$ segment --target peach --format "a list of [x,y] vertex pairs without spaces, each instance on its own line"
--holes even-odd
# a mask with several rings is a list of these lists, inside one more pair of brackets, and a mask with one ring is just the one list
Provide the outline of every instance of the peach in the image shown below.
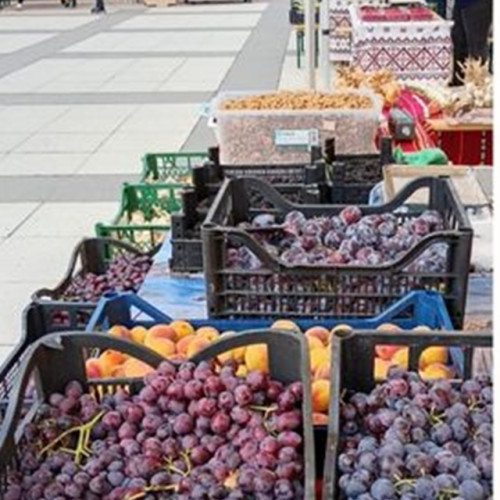
[[185,354],[177,353],[176,351],[176,353],[168,357],[169,361],[174,362],[182,362],[187,360],[187,356]]
[[425,370],[426,367],[435,363],[439,363],[445,365],[448,360],[448,351],[446,347],[440,346],[434,346],[425,349],[420,355],[419,364],[419,368]]
[[212,327],[206,326],[198,329],[195,333],[196,337],[207,339],[206,340],[211,343],[214,342],[219,338],[220,334],[217,329],[216,329]]
[[308,344],[309,349],[312,350],[318,348],[324,348],[325,344],[317,337],[313,336],[310,336],[306,337]]
[[449,379],[453,378],[453,374],[452,370],[445,365],[440,363],[433,363],[429,365],[423,370],[420,370],[419,373],[423,380],[443,379]]
[[399,350],[394,353],[390,361],[392,365],[396,365],[402,368],[407,369],[409,365],[409,348],[400,348]]
[[340,334],[343,332],[348,332],[352,331],[352,327],[348,325],[344,324],[339,324],[332,329],[330,333],[330,338],[335,334]]
[[245,361],[245,357],[246,347],[240,347],[232,350],[233,359],[238,363],[244,363]]
[[330,399],[330,382],[325,380],[317,380],[312,383],[312,400],[313,412],[324,413],[328,412]]
[[317,348],[310,351],[310,364],[311,372],[315,374],[323,363],[330,363],[331,356],[329,348],[323,347],[321,348]]
[[246,347],[244,357],[246,366],[249,371],[257,370],[265,373],[269,373],[268,354],[267,349],[267,345],[263,344],[254,344]]
[[305,335],[308,339],[309,337],[318,339],[323,343],[321,344],[326,345],[329,343],[330,339],[330,331],[325,328],[320,326],[316,326],[316,327],[309,328],[305,333]]
[[106,350],[101,354],[99,358],[103,377],[108,377],[112,376],[113,371],[116,366],[123,364],[127,360],[126,356],[122,353],[117,351],[111,350]]
[[243,365],[239,365],[235,375],[240,378],[243,378],[247,376],[249,370],[248,369],[245,365],[241,364]]
[[86,373],[88,378],[92,379],[101,378],[105,375],[103,375],[103,370],[101,364],[100,359],[96,358],[89,358],[86,362]]
[[389,323],[384,323],[380,325],[377,328],[378,331],[389,332],[393,332],[393,333],[402,331],[401,330],[401,328],[396,325]]
[[212,343],[204,337],[199,337],[195,336],[195,337],[189,344],[187,350],[187,357],[190,358],[192,357],[199,352],[207,347]]
[[131,334],[129,330],[129,329],[124,326],[120,325],[115,325],[109,329],[108,334],[115,337],[128,340],[131,340]]
[[217,356],[217,360],[220,364],[224,364],[229,362],[233,360],[233,352],[230,350],[222,353]]
[[414,328],[413,327],[413,331],[420,333],[428,333],[432,332],[432,329],[427,326],[421,325]]
[[313,412],[313,425],[318,426],[328,425],[328,416],[323,413],[315,412]]
[[195,335],[188,335],[179,340],[176,345],[176,349],[177,353],[184,355],[187,355],[187,352],[189,344],[195,339]]
[[401,349],[401,346],[395,345],[379,345],[375,346],[375,352],[377,356],[383,360],[390,360],[397,351]]
[[135,378],[141,378],[154,371],[152,367],[145,363],[139,360],[134,358],[130,358],[124,363],[123,368],[124,373],[126,377]]
[[126,376],[125,373],[124,365],[120,365],[115,367],[114,368],[112,371],[112,375],[110,375],[114,378],[122,378]]
[[175,343],[177,340],[177,335],[175,330],[169,325],[164,324],[160,324],[152,327],[147,331],[145,343],[146,343],[148,338],[165,338]]
[[168,358],[173,355],[176,351],[176,347],[175,343],[167,338],[163,337],[152,337],[148,335],[146,337],[145,346],[161,355],[166,358]]
[[314,379],[317,380],[330,380],[331,374],[331,366],[330,362],[323,362],[317,369],[314,375]]
[[374,377],[376,381],[383,380],[387,379],[387,372],[391,365],[391,362],[380,358],[375,358],[374,363]]
[[301,330],[297,324],[290,320],[281,319],[276,321],[271,325],[271,329],[290,331],[301,332]]
[[189,322],[182,320],[176,320],[169,324],[171,328],[173,328],[176,334],[177,340],[179,340],[187,336],[195,334],[195,329]]
[[145,340],[146,335],[148,331],[145,327],[141,326],[135,326],[131,331],[131,340],[132,340],[137,343],[143,344]]

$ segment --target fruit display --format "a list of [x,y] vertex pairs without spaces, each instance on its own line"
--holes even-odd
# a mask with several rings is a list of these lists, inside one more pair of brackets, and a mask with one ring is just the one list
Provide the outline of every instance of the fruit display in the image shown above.
[[[247,178],[226,180],[212,209],[207,216],[202,232],[204,265],[209,315],[214,318],[251,316],[286,317],[367,317],[376,315],[410,291],[422,289],[439,291],[444,294],[456,328],[461,328],[467,282],[463,269],[468,268],[470,256],[464,250],[472,245],[471,226],[458,199],[451,191],[448,180],[430,177],[420,178],[409,184],[388,204],[374,207],[291,205],[268,186],[265,190],[260,180]],[[247,204],[246,189],[260,189],[275,206],[274,213],[262,213]],[[446,195],[417,206],[406,204],[413,194],[424,189],[441,189]],[[449,250],[463,246],[464,254]],[[456,290],[465,291],[457,303]],[[450,279],[464,282],[452,286]]]
[[251,95],[243,93],[231,92],[220,94],[214,102],[213,113],[217,123],[216,132],[220,146],[220,162],[225,165],[298,164],[307,162],[310,156],[309,151],[311,147],[320,146],[328,139],[335,138],[338,154],[365,154],[376,153],[376,144],[375,139],[382,109],[381,99],[375,94],[365,91],[350,90],[342,92],[331,93],[290,91],[270,92]]
[[363,500],[486,500],[492,498],[493,396],[492,379],[484,375],[455,384],[447,380],[424,382],[417,373],[391,367],[388,374],[388,380],[374,388],[370,394],[356,392],[346,399],[340,407],[341,429],[341,452],[338,457],[337,464],[340,474],[338,485],[342,493],[341,498]]
[[[260,214],[253,218],[250,224],[244,222],[238,225],[240,229],[251,232],[255,239],[264,246],[269,253],[288,265],[303,265],[336,266],[340,265],[363,266],[378,266],[398,260],[427,235],[444,230],[444,221],[437,211],[427,210],[417,217],[401,222],[393,213],[364,215],[358,206],[347,206],[338,215],[307,218],[302,212],[296,211],[289,212],[281,222],[272,214]],[[447,244],[435,244],[415,261],[408,270],[413,271],[424,270],[442,272],[446,270]],[[262,263],[245,247],[228,249],[227,261],[229,266],[244,269],[259,269]]]
[[91,272],[82,273],[73,277],[67,288],[63,292],[60,297],[60,300],[74,302],[87,302],[96,303],[104,293],[114,291],[125,291],[130,290],[136,292],[140,289],[154,260],[148,255],[143,255],[129,254],[125,253],[117,256],[111,260],[105,272],[99,275],[95,273]]
[[136,500],[141,499],[291,499],[304,500],[304,467],[302,427],[302,386],[299,381],[286,385],[259,371],[250,371],[244,379],[237,378],[232,365],[226,365],[218,374],[207,361],[196,364],[186,362],[177,367],[165,362],[144,378],[144,387],[135,396],[122,389],[99,398],[85,392],[79,382],[70,382],[63,392],[48,395],[47,403],[41,405],[33,422],[25,425],[18,468],[8,472],[5,500],[42,499]]

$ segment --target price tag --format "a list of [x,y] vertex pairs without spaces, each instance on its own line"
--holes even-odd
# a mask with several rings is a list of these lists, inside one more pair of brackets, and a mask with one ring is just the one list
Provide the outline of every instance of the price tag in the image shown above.
[[292,129],[288,130],[275,130],[275,145],[283,147],[307,148],[309,149],[314,146],[319,146],[319,131],[316,129]]

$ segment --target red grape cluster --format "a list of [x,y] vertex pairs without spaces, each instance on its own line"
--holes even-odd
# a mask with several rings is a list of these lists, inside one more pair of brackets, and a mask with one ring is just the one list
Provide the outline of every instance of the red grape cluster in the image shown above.
[[339,487],[347,499],[370,500],[485,500],[492,498],[492,483],[493,391],[491,378],[483,375],[454,386],[449,380],[440,380],[429,383],[423,382],[416,373],[391,368],[387,381],[374,389],[370,394],[356,393],[341,408],[342,453],[338,457],[338,467],[341,473]]
[[19,452],[19,469],[10,473],[3,500],[103,500],[152,499],[200,500],[207,499],[303,500],[302,415],[301,411],[302,385],[298,382],[286,386],[257,371],[249,372],[246,378],[237,378],[233,365],[223,366],[218,374],[212,364],[187,362],[177,367],[165,362],[155,372],[146,377],[144,386],[137,395],[132,396],[122,390],[99,400],[83,392],[79,382],[70,383],[63,394],[52,394],[46,404],[42,405],[34,423],[26,425]]
[[74,278],[64,293],[62,299],[66,301],[80,301],[96,303],[104,293],[112,291],[138,291],[144,280],[151,266],[153,261],[151,257],[144,255],[137,255],[129,253],[125,253],[114,258],[110,263],[105,273],[100,275],[90,272],[78,275]]
[[[269,254],[278,258],[284,263],[290,265],[331,265],[374,266],[388,263],[398,259],[404,255],[424,237],[445,227],[443,220],[438,211],[428,210],[417,217],[405,219],[403,223],[392,213],[363,215],[359,207],[349,206],[341,211],[339,215],[308,218],[301,212],[293,211],[286,215],[281,226],[277,226],[277,219],[273,214],[265,213],[256,216],[251,223],[245,222],[238,225],[242,229],[269,229],[260,233],[253,231],[254,238],[265,247]],[[438,242],[421,254],[411,266],[413,271],[443,272],[446,268],[448,245]],[[228,256],[228,266],[252,270],[261,268],[260,262],[246,247],[230,248]],[[275,227],[274,231],[268,230]]]

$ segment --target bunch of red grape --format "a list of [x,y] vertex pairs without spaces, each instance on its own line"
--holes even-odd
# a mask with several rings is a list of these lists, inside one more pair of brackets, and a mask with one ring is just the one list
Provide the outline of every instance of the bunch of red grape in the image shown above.
[[71,382],[62,394],[52,394],[40,409],[34,422],[25,427],[19,451],[19,469],[9,473],[4,500],[61,500],[68,499],[91,500],[174,499],[179,500],[228,499],[283,500],[304,499],[302,437],[302,386],[300,382],[285,385],[258,371],[249,372],[246,378],[237,378],[233,365],[223,366],[217,374],[212,364],[203,362],[197,365],[187,361],[177,368],[165,361],[156,371],[146,377],[144,386],[136,396],[120,390],[99,400],[83,392],[80,383]]
[[339,486],[345,498],[361,500],[485,500],[492,498],[493,387],[490,377],[483,375],[454,386],[449,380],[440,380],[429,383],[423,382],[416,373],[403,371],[398,368],[391,368],[388,380],[374,389],[370,394],[356,393],[341,408],[342,452],[339,456],[337,465],[340,472]]
[[[272,255],[288,265],[329,265],[374,266],[389,263],[402,257],[424,237],[444,228],[443,218],[437,211],[427,210],[417,217],[409,218],[402,222],[392,213],[363,215],[361,209],[355,206],[348,206],[341,211],[339,215],[308,218],[301,212],[295,211],[288,213],[280,226],[274,214],[268,213],[258,215],[250,222],[239,223],[238,227],[244,230],[253,229],[252,236]],[[415,259],[408,270],[413,271],[444,272],[446,268],[448,244],[436,243]],[[261,263],[246,247],[230,248],[227,258],[229,266],[244,269],[260,269]],[[254,229],[266,229],[260,233]]]
[[152,258],[146,255],[138,255],[130,253],[124,253],[114,258],[110,263],[105,273],[100,275],[90,272],[78,275],[74,278],[64,293],[62,299],[66,301],[80,301],[96,303],[104,293],[112,291],[132,291],[137,292],[142,284],[153,262]]

